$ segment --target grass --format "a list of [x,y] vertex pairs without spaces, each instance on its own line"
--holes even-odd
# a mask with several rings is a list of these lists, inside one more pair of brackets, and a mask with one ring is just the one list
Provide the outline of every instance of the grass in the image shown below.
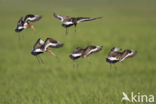
[[[55,0],[52,1],[48,0],[40,1],[30,0],[24,1],[26,0],[0,0],[0,55],[0,104],[121,104],[122,92],[129,94],[132,92],[150,95],[151,94],[156,95],[156,84],[155,80],[156,68],[155,61],[156,57],[155,53],[156,47],[155,43],[156,25],[156,9],[154,0],[130,0],[132,1],[124,0],[95,0],[86,0],[82,2],[82,0],[77,1],[67,0],[68,1],[63,0],[59,1]],[[43,54],[41,56],[45,62],[44,64],[38,64],[37,60],[30,53],[33,45],[39,37],[44,38],[51,37],[64,43],[64,47],[52,50],[58,55],[59,60],[47,53]],[[65,36],[65,29],[62,28],[59,21],[52,17],[52,12],[70,16],[85,16],[96,17],[100,16],[104,17],[103,19],[79,24],[76,33],[74,31],[74,27],[70,28],[69,36]],[[116,65],[119,70],[109,70],[109,65],[104,61],[109,51],[113,46],[120,47],[124,49],[134,49],[138,51],[137,56]],[[73,61],[68,57],[75,47],[85,47],[90,44],[95,45],[103,45],[104,47],[102,51],[96,54],[90,56],[91,63],[89,63],[84,59],[80,59],[76,62],[80,65],[78,68],[73,68]],[[34,33],[31,29],[25,30],[20,34],[25,35],[23,40],[18,41],[17,33],[14,32],[18,19],[22,16],[31,13],[43,15],[41,21],[34,23],[36,30]],[[127,101],[126,104],[130,104]]]

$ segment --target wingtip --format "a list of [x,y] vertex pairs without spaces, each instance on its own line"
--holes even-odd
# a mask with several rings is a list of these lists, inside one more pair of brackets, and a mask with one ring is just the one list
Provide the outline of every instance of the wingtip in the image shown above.
[[95,19],[102,19],[104,17],[98,17]]
[[54,11],[53,16],[55,17],[57,15]]

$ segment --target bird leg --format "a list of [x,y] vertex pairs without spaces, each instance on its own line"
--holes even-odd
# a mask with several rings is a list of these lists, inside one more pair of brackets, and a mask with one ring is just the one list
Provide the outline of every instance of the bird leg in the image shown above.
[[75,26],[75,33],[76,31],[76,24]]
[[91,63],[88,56],[86,57],[88,62]]
[[78,63],[75,61],[73,61],[73,68],[77,68],[76,69],[78,68]]
[[68,30],[66,26],[66,35],[68,35]]
[[114,67],[116,71],[117,69],[116,65],[115,64]]
[[24,35],[19,33],[18,34],[18,38],[19,40],[24,39]]
[[22,34],[19,33],[18,35],[18,39],[21,40],[21,36],[20,35]]
[[36,58],[39,64],[40,64],[40,60],[37,55]]
[[53,50],[48,49],[46,51],[50,53],[55,56],[57,55],[52,51]]
[[38,56],[39,59],[42,64],[44,64],[44,62],[40,56]]
[[112,64],[110,64],[110,71],[112,68]]

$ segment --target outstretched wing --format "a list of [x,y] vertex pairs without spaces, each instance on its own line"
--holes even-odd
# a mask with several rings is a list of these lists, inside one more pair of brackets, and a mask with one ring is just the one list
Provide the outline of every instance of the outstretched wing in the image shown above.
[[83,22],[86,21],[90,21],[98,19],[101,19],[102,17],[93,18],[87,17],[78,17],[77,19],[77,23]]
[[44,42],[44,41],[39,38],[34,45],[32,50],[31,54],[36,56],[37,55],[44,52],[43,48]]
[[122,56],[120,60],[120,62],[127,58],[128,58],[132,57],[136,55],[136,51],[134,50],[125,50],[122,54]]
[[21,17],[17,23],[17,26],[23,26],[24,22],[23,17]]
[[88,46],[86,49],[85,54],[84,52],[84,57],[88,56],[93,53],[100,51],[102,48],[102,46]]
[[36,42],[33,47],[33,51],[35,49],[41,48],[44,44],[44,41],[43,40],[39,38]]
[[41,16],[37,15],[29,14],[25,16],[24,22],[30,22],[28,21],[33,22],[40,20],[41,18]]
[[71,55],[68,56],[73,60],[80,58],[82,55],[84,50],[81,48],[76,48]]
[[17,28],[16,26],[15,32],[19,32],[23,30],[24,28],[24,21],[22,16],[17,23]]
[[67,21],[69,21],[71,18],[67,16],[62,16],[55,13],[54,12],[53,16],[58,19],[62,22]]
[[62,43],[51,38],[47,38],[45,42],[44,47],[45,51],[48,47],[54,48],[58,48],[64,45]]

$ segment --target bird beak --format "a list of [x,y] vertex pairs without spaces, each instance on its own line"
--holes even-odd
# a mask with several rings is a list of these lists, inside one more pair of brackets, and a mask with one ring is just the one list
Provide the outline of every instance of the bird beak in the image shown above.
[[52,55],[56,56],[56,55],[52,50],[48,49],[47,48],[47,52],[51,53]]
[[28,25],[27,27],[33,29],[31,30],[35,31],[35,29],[33,25],[29,24]]
[[34,31],[36,31],[36,30],[32,24],[30,28]]

